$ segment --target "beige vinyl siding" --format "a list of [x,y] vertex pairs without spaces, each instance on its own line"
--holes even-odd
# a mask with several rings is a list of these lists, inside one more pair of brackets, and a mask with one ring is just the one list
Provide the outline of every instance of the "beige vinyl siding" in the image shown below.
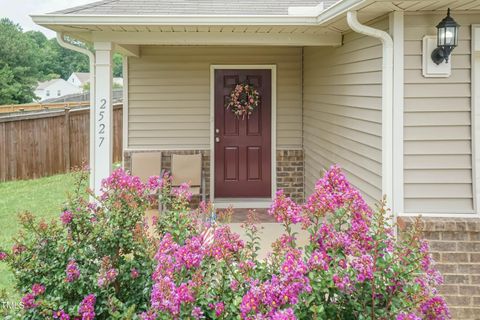
[[435,25],[444,17],[444,13],[437,15],[405,15],[405,73],[404,158],[405,209],[409,213],[440,213],[444,212],[453,213],[473,212],[471,125],[470,43],[471,23],[480,23],[477,15],[468,15],[454,14],[454,18],[461,26],[459,32],[459,45],[453,52],[451,63],[453,73],[447,78],[425,78],[422,74],[422,38],[426,35],[436,35]]
[[[369,203],[373,203],[382,197],[381,187],[382,183],[381,117],[382,89],[381,85],[382,73],[382,47],[379,40],[352,32],[344,35],[344,44],[337,48],[304,48],[304,129],[305,173],[306,194],[312,193],[316,180],[322,175],[323,170],[336,163],[342,167],[350,181],[360,190]],[[388,29],[388,18],[372,24],[374,28]]]
[[277,65],[277,149],[302,149],[302,49],[291,47],[178,47],[142,46],[140,58],[129,58],[129,143],[128,148],[187,149],[210,149],[210,65],[215,64],[219,65],[272,64]]

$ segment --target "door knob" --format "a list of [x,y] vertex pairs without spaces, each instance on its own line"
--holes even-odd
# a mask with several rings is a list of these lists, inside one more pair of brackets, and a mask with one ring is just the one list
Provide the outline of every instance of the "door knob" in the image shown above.
[[219,137],[215,137],[216,144],[217,143],[221,142],[220,141],[220,138]]

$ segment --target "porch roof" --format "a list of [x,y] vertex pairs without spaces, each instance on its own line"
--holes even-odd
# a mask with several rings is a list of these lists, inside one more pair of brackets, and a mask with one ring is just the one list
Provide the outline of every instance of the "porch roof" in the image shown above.
[[393,11],[397,11],[444,14],[448,7],[455,11],[467,12],[480,10],[480,2],[475,0],[440,1],[436,0],[410,0],[404,1],[382,0],[311,0],[143,0],[104,0],[90,4],[46,14],[32,16],[34,22],[52,30],[65,33],[76,39],[89,42],[100,41],[111,41],[118,44],[135,45],[149,44],[172,45],[252,45],[333,46],[341,44],[341,35],[350,30],[345,17],[347,11],[357,10],[359,20],[366,23]]
[[315,7],[321,3],[325,9],[339,0],[326,0],[322,2],[318,0],[244,0],[240,1],[236,0],[178,0],[174,1],[168,0],[145,0],[141,1],[133,0],[104,0],[88,4],[54,12],[54,14],[83,15],[191,15],[287,15],[290,7]]

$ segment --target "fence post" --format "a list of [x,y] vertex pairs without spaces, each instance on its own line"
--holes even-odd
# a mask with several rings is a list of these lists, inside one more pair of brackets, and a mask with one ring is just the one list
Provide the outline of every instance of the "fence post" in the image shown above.
[[64,155],[66,170],[66,172],[70,172],[71,167],[70,154],[70,108],[66,107],[64,108],[65,112],[65,120],[64,118],[65,126],[64,149]]

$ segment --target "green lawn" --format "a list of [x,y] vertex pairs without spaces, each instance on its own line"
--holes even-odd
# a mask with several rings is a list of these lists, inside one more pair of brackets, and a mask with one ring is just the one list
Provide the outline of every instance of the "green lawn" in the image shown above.
[[[66,199],[66,194],[73,191],[73,183],[74,179],[73,174],[62,174],[33,180],[5,182],[0,183],[0,247],[10,248],[12,244],[11,240],[12,236],[16,234],[18,230],[17,213],[24,211],[30,211],[38,217],[41,217],[48,221],[59,216],[63,204]],[[5,288],[9,294],[13,294],[12,281],[12,275],[8,269],[4,264],[0,264],[0,291]]]

